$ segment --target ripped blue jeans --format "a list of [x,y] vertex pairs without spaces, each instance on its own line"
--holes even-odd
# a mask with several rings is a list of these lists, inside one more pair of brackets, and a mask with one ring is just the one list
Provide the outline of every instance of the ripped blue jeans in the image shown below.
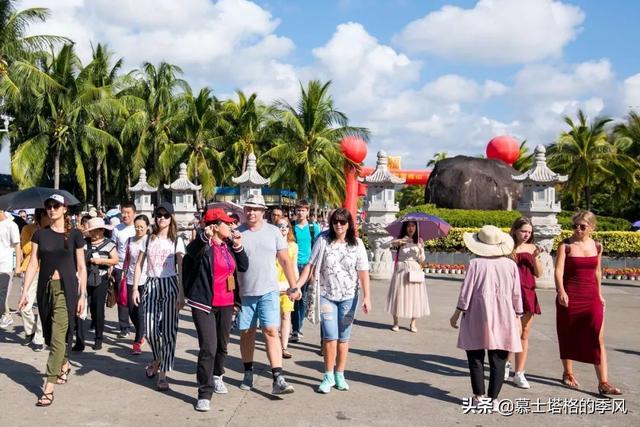
[[349,342],[351,331],[358,305],[358,294],[353,298],[342,301],[332,301],[321,296],[320,301],[320,311],[322,334],[323,340],[330,341],[337,340],[340,342]]

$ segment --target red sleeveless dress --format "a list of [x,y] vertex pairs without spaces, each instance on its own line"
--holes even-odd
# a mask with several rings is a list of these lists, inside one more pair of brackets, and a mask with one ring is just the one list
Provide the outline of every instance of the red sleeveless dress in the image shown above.
[[565,261],[563,280],[565,290],[569,298],[568,307],[561,306],[556,298],[556,308],[557,332],[561,359],[568,359],[591,364],[600,364],[601,356],[600,350],[599,337],[604,318],[604,306],[599,297],[598,286],[596,276],[596,271],[598,263],[598,256],[584,257],[573,257],[567,254]]
[[535,290],[536,282],[534,273],[533,254],[524,252],[522,253],[516,253],[516,261],[520,277],[521,293],[524,313],[530,313],[540,315],[541,311]]

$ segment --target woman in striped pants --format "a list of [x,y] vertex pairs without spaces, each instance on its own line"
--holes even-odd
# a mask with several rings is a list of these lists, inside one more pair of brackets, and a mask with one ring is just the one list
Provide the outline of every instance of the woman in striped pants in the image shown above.
[[[159,391],[169,391],[169,385],[165,373],[172,370],[175,357],[177,332],[178,328],[178,314],[184,303],[180,268],[185,250],[184,242],[177,236],[177,227],[172,204],[164,202],[157,207],[154,213],[155,221],[149,243],[146,249],[142,249],[135,268],[132,296],[135,305],[142,303],[146,309],[145,324],[147,340],[152,350],[154,361],[145,368],[146,377],[153,378],[158,374],[157,387]],[[145,258],[147,262],[147,280],[145,286],[144,294],[140,296],[138,289]]]

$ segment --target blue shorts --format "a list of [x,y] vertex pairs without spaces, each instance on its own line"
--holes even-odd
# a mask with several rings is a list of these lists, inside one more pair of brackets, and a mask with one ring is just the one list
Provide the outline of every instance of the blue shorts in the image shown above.
[[321,296],[320,303],[320,311],[322,334],[323,340],[331,341],[336,340],[340,342],[349,342],[351,331],[358,305],[358,294],[354,298],[338,302],[332,301]]
[[238,315],[238,326],[241,331],[249,329],[257,328],[259,319],[260,328],[271,327],[280,327],[280,296],[279,291],[273,291],[261,296],[244,296],[240,299],[242,303],[241,310]]

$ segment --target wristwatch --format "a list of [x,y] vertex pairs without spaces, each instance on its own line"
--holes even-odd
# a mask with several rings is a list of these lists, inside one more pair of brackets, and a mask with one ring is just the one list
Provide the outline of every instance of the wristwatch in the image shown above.
[[296,292],[300,289],[297,287],[293,287],[295,288],[289,288],[287,291],[287,293],[291,294]]

